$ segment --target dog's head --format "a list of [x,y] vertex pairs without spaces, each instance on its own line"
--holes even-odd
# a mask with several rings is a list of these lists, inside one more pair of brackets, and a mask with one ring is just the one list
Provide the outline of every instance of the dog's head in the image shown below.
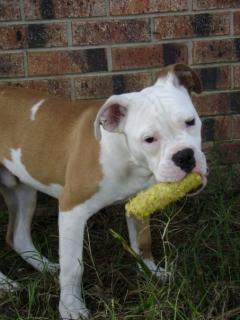
[[146,88],[139,92],[111,96],[102,107],[99,112],[95,124],[96,136],[98,140],[101,136],[100,124],[106,130],[112,132],[116,132],[125,134],[128,146],[134,160],[138,164],[148,168],[159,182],[168,181],[177,181],[181,179],[188,173],[193,171],[198,172],[205,178],[207,174],[206,158],[201,150],[201,121],[192,102],[190,95],[192,91],[199,93],[201,92],[201,84],[199,79],[195,72],[188,66],[180,64],[176,64],[163,69],[159,74],[159,78],[154,85]]

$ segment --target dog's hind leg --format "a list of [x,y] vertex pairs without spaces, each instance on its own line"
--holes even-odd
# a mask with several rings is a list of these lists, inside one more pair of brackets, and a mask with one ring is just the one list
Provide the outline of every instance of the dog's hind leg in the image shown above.
[[165,270],[165,269],[160,267],[155,264],[152,254],[151,247],[151,238],[150,221],[149,217],[143,220],[138,220],[131,217],[127,217],[127,223],[129,235],[130,244],[135,253],[137,253],[142,259],[144,263],[153,274],[163,282],[166,282],[169,277],[170,277],[170,273]]
[[34,245],[32,241],[31,234],[31,224],[34,212],[36,205],[36,191],[30,187],[18,181],[17,180],[16,185],[10,187],[2,184],[1,183],[0,190],[4,198],[8,208],[9,212],[9,222],[6,241],[9,245],[26,261],[36,269],[40,271],[46,270],[51,271],[55,271],[58,269],[58,265],[50,262],[38,252]]
[[13,290],[18,289],[19,286],[18,283],[10,279],[1,272],[0,273],[0,290],[6,291],[10,291]]

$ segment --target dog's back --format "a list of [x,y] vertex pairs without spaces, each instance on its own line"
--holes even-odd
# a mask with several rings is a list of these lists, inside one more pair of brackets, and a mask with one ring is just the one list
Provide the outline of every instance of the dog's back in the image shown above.
[[[21,172],[18,172],[19,166],[12,169],[7,165],[15,155],[15,160],[19,160],[24,166],[32,177],[43,184],[48,185],[53,183],[64,186],[65,182],[65,176],[67,163],[74,149],[74,144],[80,143],[79,135],[83,142],[85,135],[90,142],[87,147],[91,149],[91,144],[96,144],[94,137],[93,123],[101,104],[101,101],[91,101],[91,103],[86,101],[76,102],[70,102],[61,98],[52,96],[33,90],[11,87],[3,87],[0,91],[0,161],[14,174],[22,179]],[[79,149],[81,152],[79,163],[86,153],[83,151],[84,145]],[[47,162],[47,166],[43,165]]]

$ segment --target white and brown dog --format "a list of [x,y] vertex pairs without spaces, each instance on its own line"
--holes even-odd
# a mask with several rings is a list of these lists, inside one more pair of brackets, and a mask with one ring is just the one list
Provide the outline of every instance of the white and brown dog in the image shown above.
[[[201,122],[189,95],[190,91],[201,92],[200,82],[194,71],[186,65],[177,64],[163,69],[154,85],[138,92],[111,96],[102,106],[100,101],[67,102],[59,98],[23,88],[5,87],[0,89],[0,188],[9,210],[9,223],[7,235],[7,241],[27,262],[40,271],[46,266],[54,270],[56,266],[43,257],[36,259],[39,255],[31,240],[31,222],[36,204],[36,191],[40,191],[59,199],[60,285],[61,289],[59,309],[62,319],[73,319],[88,318],[89,314],[83,302],[81,292],[81,279],[83,271],[82,256],[84,229],[88,219],[102,208],[120,200],[126,199],[140,190],[148,187],[158,181],[178,181],[191,171],[199,172],[206,182],[206,160],[201,150]],[[163,279],[167,274],[165,270],[157,268],[151,255],[151,239],[148,219],[141,223],[128,217],[127,221],[131,246],[139,254],[150,269]],[[0,278],[1,286],[9,287],[17,285],[1,273]]]

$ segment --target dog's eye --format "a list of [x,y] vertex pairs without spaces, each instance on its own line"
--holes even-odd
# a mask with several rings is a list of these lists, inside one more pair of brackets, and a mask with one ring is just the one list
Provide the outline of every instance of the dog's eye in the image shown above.
[[156,141],[157,139],[154,137],[148,137],[144,139],[145,142],[149,144],[150,144]]
[[191,120],[185,121],[185,123],[187,127],[192,126],[196,125],[195,124],[195,118],[194,118]]

